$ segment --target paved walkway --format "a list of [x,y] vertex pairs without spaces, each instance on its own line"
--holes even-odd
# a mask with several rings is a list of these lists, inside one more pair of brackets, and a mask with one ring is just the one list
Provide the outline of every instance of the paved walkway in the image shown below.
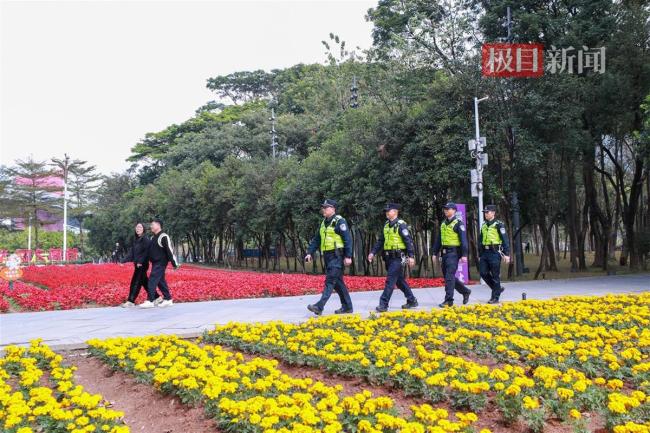
[[[0,348],[9,344],[25,344],[35,338],[41,338],[52,347],[78,347],[90,338],[105,338],[113,336],[137,336],[162,334],[197,335],[217,324],[224,324],[231,321],[258,322],[281,320],[288,322],[300,322],[314,316],[306,310],[306,305],[319,299],[317,295],[304,296],[215,301],[177,304],[170,308],[160,308],[145,310],[114,307],[58,311],[0,314]],[[547,299],[568,294],[585,295],[601,295],[611,293],[636,293],[650,290],[650,274],[628,275],[510,283],[505,284],[506,290],[502,296],[503,301],[515,301],[521,299],[522,292],[527,292],[527,299]],[[380,295],[378,291],[351,293],[356,312],[365,316],[376,307]],[[443,300],[443,288],[414,289],[421,309],[432,309]],[[487,286],[474,285],[470,304],[485,302],[489,299],[490,292]],[[391,303],[392,309],[397,309],[405,301],[402,293],[396,290]],[[325,314],[331,314],[339,305],[338,295],[334,294],[325,310]]]

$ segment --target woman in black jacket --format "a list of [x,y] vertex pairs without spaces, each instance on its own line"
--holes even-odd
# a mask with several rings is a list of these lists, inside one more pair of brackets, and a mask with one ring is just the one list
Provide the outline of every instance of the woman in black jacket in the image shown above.
[[122,263],[129,262],[134,262],[134,270],[130,285],[130,290],[128,300],[124,303],[120,305],[125,308],[133,307],[142,287],[146,290],[148,282],[147,274],[148,268],[148,252],[150,245],[150,239],[145,234],[144,224],[138,222],[135,227],[135,235],[130,249],[125,258],[122,259]]

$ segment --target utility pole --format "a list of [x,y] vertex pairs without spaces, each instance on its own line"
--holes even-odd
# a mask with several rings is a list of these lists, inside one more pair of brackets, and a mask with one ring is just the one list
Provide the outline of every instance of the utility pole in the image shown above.
[[28,221],[29,225],[28,226],[28,249],[30,252],[31,255],[32,234],[32,223],[31,218],[32,220],[31,213],[29,214]]
[[480,102],[488,99],[487,96],[480,99],[474,96],[475,132],[475,139],[469,140],[468,145],[471,155],[475,160],[476,164],[476,168],[471,171],[472,197],[478,197],[478,210],[479,232],[483,222],[483,169],[488,163],[488,157],[484,150],[486,143],[485,137],[480,137],[479,120],[479,115],[478,106]]
[[269,132],[271,136],[271,142],[272,154],[274,160],[276,157],[276,149],[278,145],[277,140],[277,132],[275,128],[275,121],[276,119],[274,111],[274,107],[272,107],[271,110],[271,116],[268,121],[271,121],[271,129]]
[[[520,277],[523,274],[524,266],[524,258],[522,248],[520,225],[520,206],[518,202],[518,195],[516,189],[516,185],[513,183],[511,187],[512,191],[511,203],[513,215],[512,219],[513,225],[513,248],[515,255],[515,274]],[[508,5],[507,10],[506,24],[507,32],[507,42],[511,44],[513,40],[512,27],[512,20],[511,9]],[[514,129],[511,125],[510,129],[511,131],[510,144],[513,148],[516,142]]]
[[64,195],[63,218],[63,262],[67,261],[67,198],[67,185],[69,166],[69,156],[66,154],[64,154],[65,158],[64,171]]
[[356,75],[354,75],[352,85],[350,89],[351,93],[350,100],[350,107],[353,108],[358,108],[359,104],[358,103],[358,88],[356,79]]

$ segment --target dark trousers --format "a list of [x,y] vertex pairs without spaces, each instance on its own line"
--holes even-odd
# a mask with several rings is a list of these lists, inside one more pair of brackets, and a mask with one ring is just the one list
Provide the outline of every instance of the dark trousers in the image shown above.
[[147,291],[148,283],[147,270],[148,272],[148,263],[145,263],[138,267],[135,265],[130,285],[130,290],[128,298],[128,301],[135,303],[142,287]]
[[492,299],[498,299],[501,292],[500,274],[501,262],[501,256],[498,251],[486,250],[481,253],[479,264],[479,270],[481,278],[485,281],[492,291]]
[[442,270],[445,281],[445,298],[444,302],[453,304],[454,298],[454,289],[463,295],[469,294],[470,290],[459,280],[454,276],[458,268],[459,257],[457,252],[448,252],[442,256],[441,262]]
[[416,301],[412,291],[405,278],[404,277],[401,258],[395,257],[385,257],[385,263],[387,272],[387,276],[384,289],[380,299],[380,306],[387,307],[391,298],[393,292],[396,286],[403,292],[406,298],[407,302],[412,303]]
[[163,299],[168,300],[172,299],[165,277],[165,272],[168,262],[164,261],[165,262],[152,262],[152,269],[149,278],[147,288],[148,300],[153,302],[156,298],[156,288],[160,289],[163,296]]
[[330,253],[326,252],[324,255],[326,270],[325,286],[320,300],[315,305],[322,310],[334,291],[338,294],[343,308],[350,311],[353,308],[348,289],[343,280],[344,268],[344,257],[335,253]]

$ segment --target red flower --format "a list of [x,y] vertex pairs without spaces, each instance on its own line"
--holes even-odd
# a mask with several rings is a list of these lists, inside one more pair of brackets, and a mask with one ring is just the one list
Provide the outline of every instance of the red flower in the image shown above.
[[[28,267],[24,269],[23,282],[16,282],[13,291],[9,291],[7,282],[0,283],[0,311],[7,311],[10,298],[22,309],[34,311],[43,310],[80,308],[86,306],[115,306],[125,301],[133,267],[114,264]],[[322,290],[324,277],[320,275],[268,273],[214,269],[186,265],[177,271],[165,273],[175,302],[183,302],[264,297],[293,296],[318,293]],[[362,291],[383,289],[385,277],[346,276],[345,281],[351,291]],[[445,283],[441,277],[432,279],[411,279],[410,283],[412,287],[431,287],[440,286]],[[138,301],[142,301],[146,298],[143,290]]]

